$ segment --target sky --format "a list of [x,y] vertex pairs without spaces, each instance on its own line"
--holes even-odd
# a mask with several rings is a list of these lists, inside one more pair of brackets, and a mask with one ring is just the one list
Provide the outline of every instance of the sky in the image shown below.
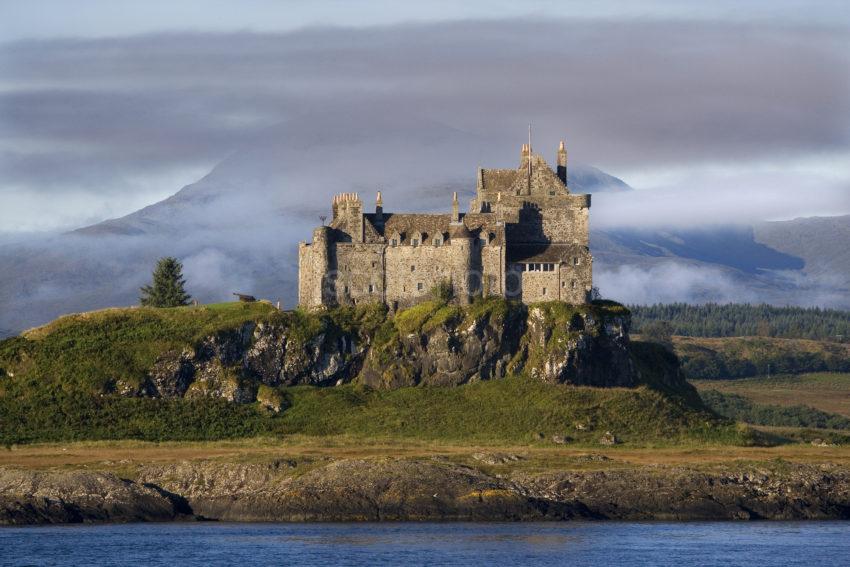
[[[517,146],[529,122],[534,124],[536,139],[546,148],[566,136],[571,158],[619,176],[639,191],[594,208],[594,225],[743,222],[850,213],[850,10],[846,2],[692,2],[434,1],[430,2],[278,1],[44,1],[0,3],[0,233],[65,230],[126,214],[166,197],[202,177],[233,153],[257,143],[268,129],[304,116],[335,113],[374,117],[406,114],[493,141],[495,155]],[[368,134],[382,136],[379,125]]]

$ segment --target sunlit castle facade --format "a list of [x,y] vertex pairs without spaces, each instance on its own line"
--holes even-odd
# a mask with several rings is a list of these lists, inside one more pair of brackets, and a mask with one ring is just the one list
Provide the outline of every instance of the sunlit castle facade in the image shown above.
[[378,191],[374,213],[364,213],[362,200],[355,193],[342,193],[333,198],[331,223],[314,229],[312,242],[299,244],[299,305],[310,308],[381,301],[396,310],[430,297],[430,291],[440,283],[450,283],[458,301],[465,304],[477,295],[498,295],[527,302],[558,300],[576,304],[586,303],[592,286],[592,257],[589,250],[589,219],[590,195],[571,193],[567,184],[567,153],[563,140],[557,151],[557,170],[553,170],[528,144],[522,144],[519,167],[512,169],[478,169],[477,190],[467,213],[461,213],[455,192],[450,214],[416,214],[384,212],[382,195]]

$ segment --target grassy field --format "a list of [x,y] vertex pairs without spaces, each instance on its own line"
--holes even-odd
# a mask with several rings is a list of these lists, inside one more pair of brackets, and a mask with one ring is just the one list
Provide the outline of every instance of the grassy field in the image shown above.
[[734,380],[693,380],[692,384],[700,390],[716,390],[721,392],[741,395],[757,403],[784,406],[806,405],[824,411],[850,417],[850,374],[842,373],[814,373],[810,374],[774,376],[770,378],[763,377]]
[[282,438],[257,438],[245,440],[192,443],[152,443],[128,441],[104,442],[82,442],[18,446],[0,451],[0,466],[32,468],[76,468],[96,470],[112,470],[131,478],[134,469],[142,465],[204,460],[245,463],[261,463],[284,459],[320,463],[338,459],[411,458],[441,458],[482,468],[480,454],[514,454],[518,459],[494,466],[496,472],[541,472],[559,470],[605,470],[652,466],[684,466],[711,469],[731,466],[760,468],[777,466],[784,462],[816,464],[825,462],[850,467],[850,446],[815,447],[805,443],[772,447],[682,446],[642,448],[624,446],[606,447],[581,447],[520,443],[495,447],[468,443],[439,443],[407,440],[355,438],[347,436],[331,436],[315,437],[295,435]]

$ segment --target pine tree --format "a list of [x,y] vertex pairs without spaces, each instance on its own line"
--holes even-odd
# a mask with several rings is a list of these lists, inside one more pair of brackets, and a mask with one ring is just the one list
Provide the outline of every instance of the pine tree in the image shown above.
[[184,290],[185,281],[182,274],[182,265],[175,257],[164,257],[159,260],[153,273],[153,284],[141,287],[142,294],[140,298],[141,305],[155,307],[174,307],[188,304],[192,297]]

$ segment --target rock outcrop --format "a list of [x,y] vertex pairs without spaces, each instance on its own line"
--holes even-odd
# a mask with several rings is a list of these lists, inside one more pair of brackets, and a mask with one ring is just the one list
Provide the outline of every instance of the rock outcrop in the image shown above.
[[0,524],[20,524],[102,522],[159,521],[178,519],[190,513],[190,509],[183,499],[167,492],[156,486],[121,479],[110,473],[74,471],[60,472],[49,472],[7,469],[0,468]]
[[[772,470],[754,466],[709,472],[682,467],[611,468],[564,472],[496,474],[437,458],[403,459],[380,458],[300,463],[285,459],[264,463],[241,464],[212,461],[143,466],[136,481],[122,480],[109,473],[64,471],[47,472],[0,469],[0,524],[162,520],[200,518],[227,521],[279,521],[564,520],[573,518],[639,520],[850,519],[850,472],[833,465],[788,465]],[[477,455],[475,461],[499,467],[506,459]],[[608,458],[587,458],[606,467]]]
[[417,328],[407,329],[403,324],[386,342],[375,344],[367,356],[359,379],[366,385],[377,388],[392,388],[421,385],[455,386],[474,381],[502,378],[507,375],[509,363],[518,351],[520,341],[526,329],[526,315],[524,305],[499,310],[487,309],[468,314],[460,310],[443,315],[437,310]]
[[521,373],[546,382],[606,387],[638,385],[639,377],[629,342],[629,311],[616,304],[573,306],[556,302],[527,306],[493,298],[466,308],[431,302],[393,316],[380,313],[381,324],[345,321],[342,312],[314,314],[286,313],[276,321],[243,323],[239,328],[215,333],[184,349],[164,351],[149,370],[147,379],[137,388],[115,387],[111,390],[121,394],[160,397],[215,397],[237,402],[255,402],[260,384],[270,387],[298,385],[330,386],[355,381],[377,389],[420,385],[453,386]]

